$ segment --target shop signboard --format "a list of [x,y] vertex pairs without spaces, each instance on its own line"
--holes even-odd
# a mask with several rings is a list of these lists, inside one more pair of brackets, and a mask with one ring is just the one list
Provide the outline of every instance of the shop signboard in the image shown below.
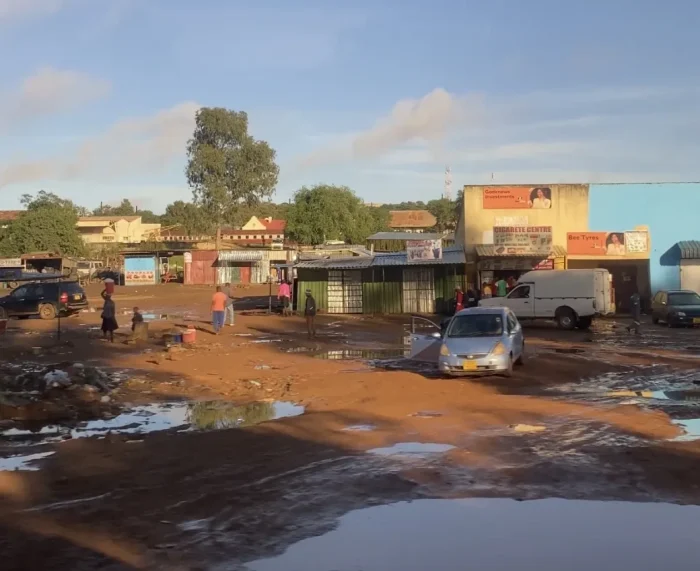
[[648,232],[643,231],[617,232],[571,232],[567,234],[567,255],[596,256],[624,256],[632,254],[643,254],[648,253]]
[[496,226],[493,230],[494,237],[493,243],[496,256],[540,256],[547,257],[551,255],[553,246],[552,231],[552,226],[506,226],[500,227]]
[[552,205],[552,191],[550,187],[540,186],[492,186],[483,188],[483,209],[502,209],[506,210],[511,209],[551,209]]
[[425,261],[442,260],[442,242],[441,238],[436,240],[410,240],[406,242],[407,259],[408,263],[420,263]]
[[20,268],[23,266],[21,258],[0,258],[0,268]]

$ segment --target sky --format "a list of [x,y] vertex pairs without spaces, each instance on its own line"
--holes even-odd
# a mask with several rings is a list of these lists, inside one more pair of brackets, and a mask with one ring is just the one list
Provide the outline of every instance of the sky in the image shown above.
[[691,0],[590,0],[581,3],[556,0],[257,0],[0,0],[0,209],[18,208],[20,195],[47,189],[90,208],[128,198],[141,207],[161,212],[169,202],[191,199],[184,174],[186,142],[192,133],[196,110],[203,106],[219,106],[249,113],[251,135],[267,141],[276,151],[281,173],[274,200],[287,201],[301,186],[324,183],[348,186],[369,203],[437,199],[443,192],[446,166],[451,167],[453,192],[465,184],[700,181],[700,44],[695,40],[700,4]]

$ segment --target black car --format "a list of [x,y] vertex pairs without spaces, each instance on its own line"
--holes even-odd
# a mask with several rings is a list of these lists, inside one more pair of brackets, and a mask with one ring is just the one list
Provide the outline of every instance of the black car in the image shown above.
[[652,301],[652,322],[656,325],[660,321],[664,322],[670,327],[700,325],[700,295],[694,291],[688,290],[661,290],[655,295]]
[[58,315],[70,315],[88,307],[88,301],[84,291],[78,282],[37,282],[21,285],[13,290],[7,296],[0,298],[0,317],[28,317],[36,315],[43,319],[52,319]]

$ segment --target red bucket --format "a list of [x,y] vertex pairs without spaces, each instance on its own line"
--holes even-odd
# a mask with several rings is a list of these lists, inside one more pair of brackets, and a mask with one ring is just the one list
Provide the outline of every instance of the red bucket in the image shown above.
[[190,344],[195,343],[196,339],[196,330],[191,328],[182,333],[182,342],[186,344]]

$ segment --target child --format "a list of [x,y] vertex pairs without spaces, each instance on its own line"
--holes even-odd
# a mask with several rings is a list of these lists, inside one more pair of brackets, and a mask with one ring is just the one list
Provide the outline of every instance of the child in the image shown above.
[[139,308],[134,306],[133,310],[132,323],[132,332],[134,331],[137,323],[143,323],[144,321],[143,315],[141,314]]

